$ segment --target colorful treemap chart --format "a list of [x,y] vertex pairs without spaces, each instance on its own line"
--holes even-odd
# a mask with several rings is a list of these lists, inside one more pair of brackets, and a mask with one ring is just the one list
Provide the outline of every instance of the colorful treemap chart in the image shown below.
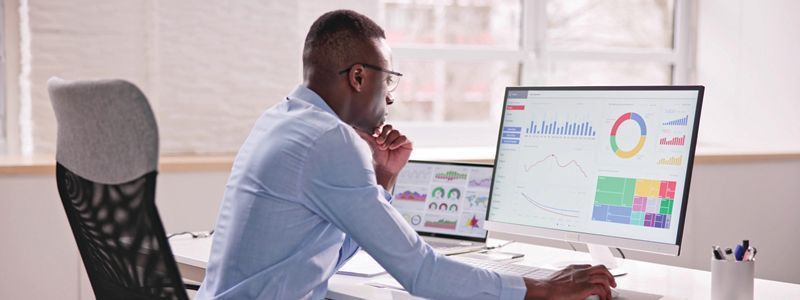
[[592,216],[591,220],[659,228],[669,228],[671,222],[675,196],[676,182],[656,180],[631,178],[611,177],[599,176],[597,185]]

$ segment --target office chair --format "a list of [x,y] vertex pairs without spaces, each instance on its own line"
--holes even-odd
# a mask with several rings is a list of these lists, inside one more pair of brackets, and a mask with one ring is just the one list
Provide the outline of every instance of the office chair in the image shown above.
[[184,286],[154,202],[158,160],[158,130],[153,114],[146,98],[138,88],[129,82],[118,80],[84,81],[68,81],[52,77],[48,82],[49,91],[57,122],[56,178],[59,194],[95,295],[97,299],[188,299],[185,288],[197,289],[196,285]]

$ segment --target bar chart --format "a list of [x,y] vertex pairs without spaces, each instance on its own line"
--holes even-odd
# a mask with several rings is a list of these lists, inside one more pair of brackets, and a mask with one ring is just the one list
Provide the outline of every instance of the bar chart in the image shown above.
[[675,156],[667,158],[662,158],[657,161],[657,164],[662,165],[667,165],[680,166],[682,163],[683,156]]
[[455,220],[446,219],[442,218],[442,219],[427,221],[424,224],[425,227],[444,229],[455,230],[456,228],[457,221]]
[[557,136],[590,137],[595,137],[596,133],[590,122],[586,121],[573,122],[567,121],[547,121],[545,120],[541,121],[533,120],[525,130],[525,134],[532,135]]
[[684,135],[680,137],[674,137],[670,139],[666,138],[662,138],[659,140],[659,144],[662,145],[670,145],[681,146],[685,145],[685,135]]
[[663,122],[662,125],[667,126],[684,126],[688,125],[688,115],[687,115],[682,118],[677,119],[668,121],[667,122]]

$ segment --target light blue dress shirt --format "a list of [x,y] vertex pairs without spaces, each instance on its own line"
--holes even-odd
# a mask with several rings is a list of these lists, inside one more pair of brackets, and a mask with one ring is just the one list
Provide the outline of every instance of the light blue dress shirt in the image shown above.
[[326,296],[328,280],[361,246],[413,295],[438,299],[523,299],[526,290],[521,277],[507,276],[461,264],[434,252],[405,221],[389,202],[391,196],[376,181],[369,147],[348,124],[342,122],[321,97],[307,87],[299,86],[283,101],[266,111],[257,122],[235,159],[218,217],[205,279],[196,299],[322,299]]

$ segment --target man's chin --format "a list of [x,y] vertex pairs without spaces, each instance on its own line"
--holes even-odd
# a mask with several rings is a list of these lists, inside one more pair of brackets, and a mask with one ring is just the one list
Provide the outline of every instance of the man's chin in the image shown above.
[[385,124],[385,119],[382,118],[377,122],[373,124],[351,124],[351,126],[368,133],[373,134],[377,131],[381,129]]

